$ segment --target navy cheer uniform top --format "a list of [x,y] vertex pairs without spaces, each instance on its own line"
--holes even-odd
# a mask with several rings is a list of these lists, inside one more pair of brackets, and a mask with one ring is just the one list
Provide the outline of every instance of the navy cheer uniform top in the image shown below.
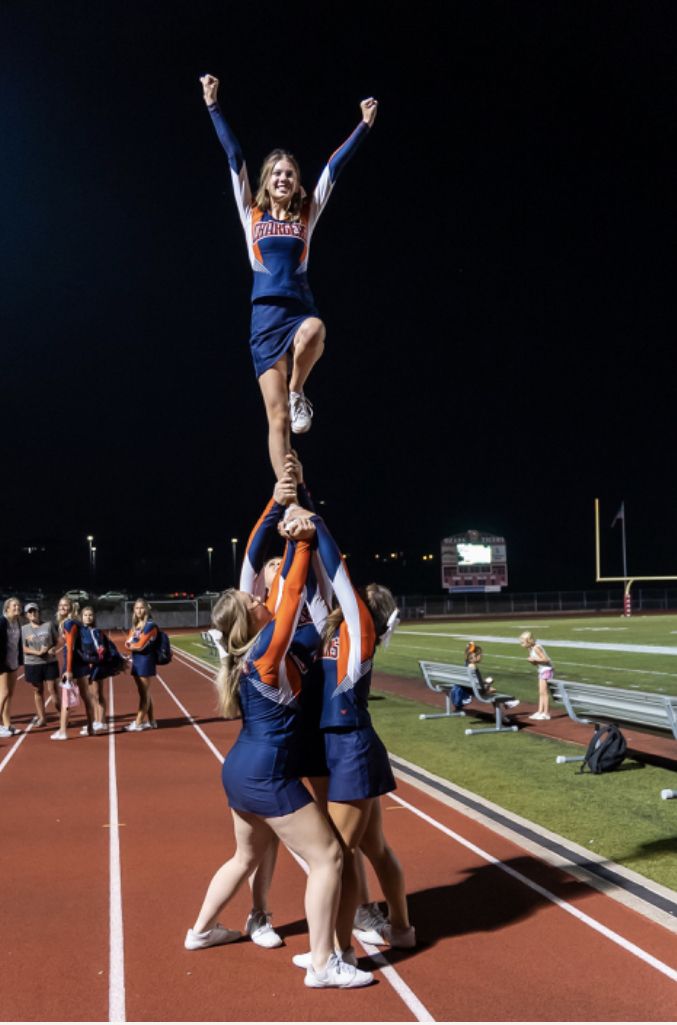
[[318,553],[323,572],[332,586],[345,618],[322,650],[323,693],[320,726],[324,734],[326,758],[329,772],[328,800],[337,802],[372,798],[396,788],[386,749],[372,726],[367,704],[371,684],[372,664],[377,641],[373,619],[365,603],[353,586],[338,547],[321,518],[313,516],[317,532]]

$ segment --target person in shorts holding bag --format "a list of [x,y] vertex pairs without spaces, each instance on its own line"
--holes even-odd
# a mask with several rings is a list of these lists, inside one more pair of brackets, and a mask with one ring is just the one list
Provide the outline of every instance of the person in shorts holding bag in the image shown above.
[[26,682],[33,686],[36,711],[33,726],[45,726],[47,722],[44,694],[45,683],[58,715],[60,712],[60,704],[58,692],[59,668],[57,654],[59,643],[58,631],[54,623],[50,621],[42,622],[40,609],[36,602],[28,602],[24,608],[24,613],[29,621],[21,628],[24,653],[24,668]]

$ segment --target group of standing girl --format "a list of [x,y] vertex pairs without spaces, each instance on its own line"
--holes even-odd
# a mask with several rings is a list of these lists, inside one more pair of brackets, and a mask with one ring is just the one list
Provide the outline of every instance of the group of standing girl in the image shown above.
[[[26,682],[33,687],[36,712],[33,722],[34,727],[47,726],[47,706],[52,702],[59,719],[59,729],[51,735],[51,740],[67,740],[70,712],[83,704],[86,721],[80,731],[81,735],[94,735],[107,729],[105,680],[129,667],[138,691],[139,705],[135,719],[125,728],[132,733],[157,727],[150,693],[151,681],[156,674],[155,657],[156,626],[151,617],[151,607],[143,598],[135,601],[132,627],[124,644],[130,655],[129,663],[122,657],[106,634],[96,626],[96,612],[90,605],[80,609],[67,595],[59,600],[55,619],[43,621],[38,603],[28,602],[23,610],[26,622],[22,624],[21,602],[15,597],[6,599],[0,619],[0,738],[10,738],[21,731],[11,723],[11,705],[19,669],[23,665]],[[59,666],[58,652],[62,652],[62,667]]]
[[[305,911],[311,950],[293,958],[309,988],[365,986],[373,981],[372,973],[359,969],[351,941],[357,910],[366,898],[362,854],[371,862],[389,907],[376,941],[405,949],[415,946],[415,932],[409,921],[403,872],[383,834],[380,797],[396,788],[387,753],[372,725],[367,705],[375,648],[387,643],[398,620],[396,603],[389,589],[373,584],[357,590],[327,525],[314,511],[304,484],[302,467],[290,444],[290,434],[308,431],[313,411],[302,390],[311,368],[323,352],[325,333],[306,276],[311,235],[342,168],[372,127],[378,106],[373,97],[360,103],[361,121],[347,141],[330,157],[310,197],[302,187],[299,165],[289,151],[276,149],[264,160],[257,193],[253,196],[241,150],[217,103],[218,80],[209,74],[201,77],[204,99],[226,154],[254,277],[250,346],[268,418],[270,458],[277,481],[272,498],[249,538],[239,589],[226,590],[214,605],[212,617],[222,660],[216,684],[223,716],[243,718],[241,731],[223,764],[222,779],[233,817],[236,850],[211,880],[196,921],[185,937],[185,946],[191,950],[232,942],[242,934],[218,923],[220,913],[248,878],[254,904],[245,929],[261,947],[278,946],[282,941],[271,925],[267,899],[279,839],[308,865]],[[266,547],[279,533],[285,542],[284,555],[266,564]]]

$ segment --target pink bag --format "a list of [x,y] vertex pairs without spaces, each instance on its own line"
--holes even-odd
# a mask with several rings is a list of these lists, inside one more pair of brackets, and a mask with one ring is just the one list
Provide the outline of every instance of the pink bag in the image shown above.
[[73,681],[62,680],[61,684],[62,698],[65,701],[68,708],[76,708],[80,703],[80,694],[77,686]]

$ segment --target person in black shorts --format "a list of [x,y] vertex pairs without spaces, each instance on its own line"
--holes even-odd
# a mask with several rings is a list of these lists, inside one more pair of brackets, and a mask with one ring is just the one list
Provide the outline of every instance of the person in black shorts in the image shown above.
[[34,602],[28,602],[23,611],[29,622],[21,627],[24,653],[24,668],[26,681],[33,686],[36,714],[32,724],[43,727],[47,722],[44,694],[45,683],[58,715],[60,706],[57,681],[60,675],[56,651],[59,643],[57,627],[50,621],[42,622],[39,606]]

